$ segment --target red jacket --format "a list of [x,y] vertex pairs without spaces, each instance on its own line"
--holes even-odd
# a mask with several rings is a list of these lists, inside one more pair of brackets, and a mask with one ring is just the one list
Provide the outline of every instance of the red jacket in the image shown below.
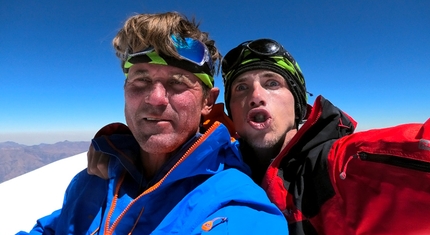
[[289,143],[273,161],[266,172],[261,186],[265,189],[270,199],[284,212],[289,224],[290,234],[317,234],[316,230],[309,219],[318,215],[323,204],[335,195],[333,188],[330,181],[329,173],[327,169],[327,158],[331,147],[335,141],[342,137],[353,133],[356,123],[353,119],[336,107],[320,95],[316,99],[313,107],[306,121]]
[[283,212],[289,223],[290,234],[325,234],[332,235],[343,234],[347,235],[354,234],[430,234],[430,119],[425,123],[412,123],[386,128],[359,132],[352,134],[356,125],[355,121],[322,97],[318,97],[308,119],[291,141],[274,160],[269,167],[263,179],[262,185],[269,197]]

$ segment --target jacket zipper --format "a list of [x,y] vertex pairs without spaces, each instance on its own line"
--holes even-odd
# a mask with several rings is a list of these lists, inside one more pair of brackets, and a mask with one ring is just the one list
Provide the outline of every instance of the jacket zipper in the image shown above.
[[359,152],[354,155],[349,157],[342,170],[339,176],[343,181],[346,177],[346,172],[349,162],[353,159],[359,159],[363,161],[373,162],[385,164],[404,168],[424,172],[430,172],[430,162],[427,162],[408,158],[390,155],[382,154],[374,154],[363,152]]
[[361,152],[357,154],[359,158],[364,161],[376,162],[395,166],[424,172],[430,172],[430,163],[428,162],[413,159],[395,156],[390,155],[374,154],[367,153],[363,152]]
[[120,214],[109,228],[109,222],[111,218],[118,196],[119,189],[121,185],[125,175],[123,175],[122,179],[118,183],[117,187],[116,187],[113,202],[112,200],[113,208],[111,205],[111,210],[108,215],[108,218],[105,229],[105,234],[113,234],[113,232],[126,213],[137,200],[146,195],[156,190],[164,181],[170,173],[192,153],[202,142],[206,140],[211,133],[219,126],[222,124],[216,121],[212,126],[210,126],[206,132],[193,144],[191,146],[178,161],[166,174],[166,175],[150,188],[146,190],[129,204]]

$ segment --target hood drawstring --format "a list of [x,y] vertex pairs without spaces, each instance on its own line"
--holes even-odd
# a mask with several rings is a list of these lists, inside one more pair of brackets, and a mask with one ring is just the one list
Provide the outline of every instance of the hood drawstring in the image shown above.
[[356,155],[350,156],[343,167],[343,168],[339,176],[342,180],[346,179],[346,171],[349,163],[352,159],[357,158],[358,158],[357,153]]

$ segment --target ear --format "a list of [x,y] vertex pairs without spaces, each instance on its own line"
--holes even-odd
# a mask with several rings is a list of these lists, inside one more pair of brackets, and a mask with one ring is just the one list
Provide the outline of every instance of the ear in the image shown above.
[[207,115],[211,112],[214,105],[218,96],[220,91],[219,88],[213,87],[209,92],[208,96],[205,100],[205,102],[202,111],[202,115]]

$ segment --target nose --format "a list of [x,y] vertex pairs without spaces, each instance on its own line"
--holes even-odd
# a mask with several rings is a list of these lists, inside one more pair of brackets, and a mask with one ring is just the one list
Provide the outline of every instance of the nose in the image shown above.
[[264,106],[266,105],[266,101],[264,97],[265,94],[264,89],[259,83],[253,85],[253,89],[251,94],[250,97],[249,103],[250,107],[255,107]]
[[145,98],[145,102],[152,105],[157,106],[167,105],[168,104],[168,100],[167,93],[166,89],[163,84],[159,83],[155,83],[149,93]]

